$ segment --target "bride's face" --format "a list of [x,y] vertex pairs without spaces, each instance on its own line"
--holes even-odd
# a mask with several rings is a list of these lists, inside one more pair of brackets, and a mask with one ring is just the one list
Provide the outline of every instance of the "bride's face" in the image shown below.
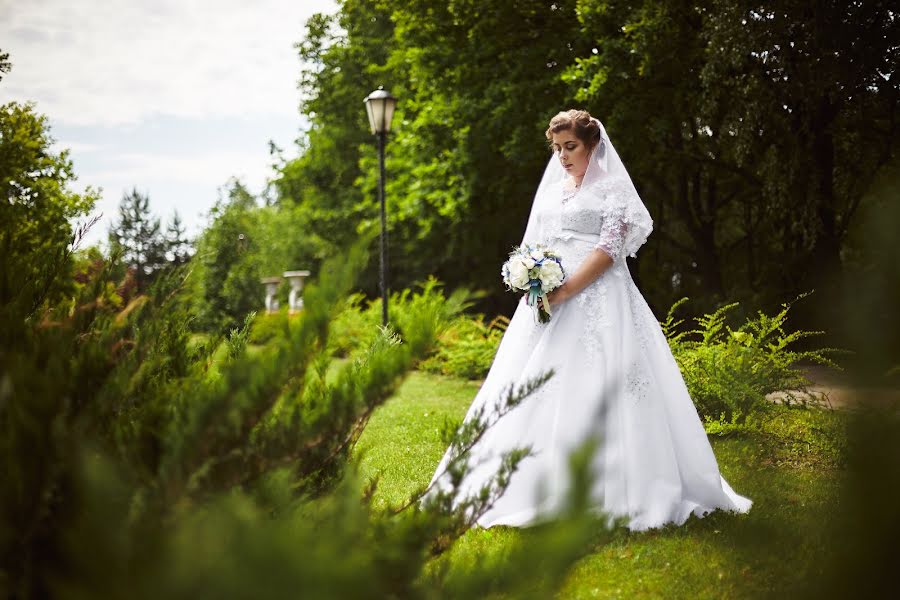
[[566,130],[552,134],[551,143],[551,147],[556,154],[566,172],[580,182],[586,172],[589,161],[591,150],[587,145],[576,136],[573,130]]

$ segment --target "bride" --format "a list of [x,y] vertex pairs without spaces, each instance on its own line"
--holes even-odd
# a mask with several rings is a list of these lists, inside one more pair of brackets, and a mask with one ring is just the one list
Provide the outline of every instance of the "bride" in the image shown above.
[[[534,199],[523,243],[543,243],[560,254],[567,279],[546,298],[553,314],[549,323],[539,324],[523,297],[500,343],[492,367],[466,415],[467,420],[483,408],[485,418],[510,383],[521,384],[552,367],[555,374],[549,381],[491,427],[470,452],[471,469],[462,484],[463,496],[475,493],[499,468],[502,452],[527,445],[533,452],[518,465],[504,494],[478,520],[479,526],[525,526],[550,517],[561,508],[568,484],[568,455],[593,435],[602,442],[591,464],[594,483],[590,493],[594,507],[613,517],[624,517],[632,530],[642,530],[670,523],[682,524],[692,514],[702,516],[716,508],[746,513],[752,501],[735,493],[720,474],[712,449],[660,326],[631,278],[625,256],[633,256],[652,230],[652,222],[602,124],[585,111],[569,110],[554,116],[546,133],[553,151]],[[447,487],[448,449],[431,480],[436,487]]]

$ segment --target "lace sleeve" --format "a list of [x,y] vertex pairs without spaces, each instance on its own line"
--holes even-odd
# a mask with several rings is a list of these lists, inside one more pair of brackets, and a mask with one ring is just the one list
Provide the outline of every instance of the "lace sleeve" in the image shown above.
[[596,183],[588,192],[593,196],[593,203],[598,209],[602,219],[599,232],[600,238],[595,247],[602,250],[615,260],[621,256],[634,256],[639,247],[645,242],[652,229],[653,222],[629,179],[618,177],[612,177]]
[[595,249],[601,250],[614,260],[618,258],[623,248],[626,239],[627,227],[626,223],[621,220],[613,218],[605,219],[600,231],[600,240],[594,245]]

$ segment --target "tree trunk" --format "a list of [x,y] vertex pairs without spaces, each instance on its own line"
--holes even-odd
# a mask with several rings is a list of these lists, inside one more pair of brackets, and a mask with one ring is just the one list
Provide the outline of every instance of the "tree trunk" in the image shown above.
[[834,184],[834,147],[831,129],[834,113],[833,107],[827,98],[823,97],[817,108],[812,143],[814,174],[812,178],[812,191],[817,219],[817,229],[814,243],[810,256],[810,283],[819,288],[834,285],[840,272],[840,258],[841,240],[838,228]]
[[[698,268],[707,290],[715,296],[722,297],[724,292],[724,288],[719,261],[719,253],[716,245],[715,230],[715,214],[712,209],[714,199],[709,197],[704,198],[703,173],[698,170],[693,174],[691,186],[692,190],[693,222],[692,227],[695,244],[699,252],[695,258]],[[709,191],[715,192],[713,188]]]

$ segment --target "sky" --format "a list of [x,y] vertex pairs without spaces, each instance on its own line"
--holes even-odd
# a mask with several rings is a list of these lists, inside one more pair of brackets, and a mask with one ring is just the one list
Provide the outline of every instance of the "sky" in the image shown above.
[[316,12],[334,13],[338,9],[334,0],[27,0],[0,0],[0,50],[9,53],[13,68],[0,83],[0,103],[34,101],[38,112],[48,117],[56,151],[68,147],[78,179],[71,188],[82,192],[88,185],[103,191],[94,213],[103,215],[86,240],[86,244],[104,241],[124,192],[133,188],[149,196],[152,211],[166,224],[176,209],[191,236],[201,232],[221,187],[233,176],[242,180],[254,194],[262,191],[271,172],[270,139],[283,149],[288,158],[296,155],[294,141],[305,125],[298,111],[300,61],[294,45],[301,40],[306,20]]

